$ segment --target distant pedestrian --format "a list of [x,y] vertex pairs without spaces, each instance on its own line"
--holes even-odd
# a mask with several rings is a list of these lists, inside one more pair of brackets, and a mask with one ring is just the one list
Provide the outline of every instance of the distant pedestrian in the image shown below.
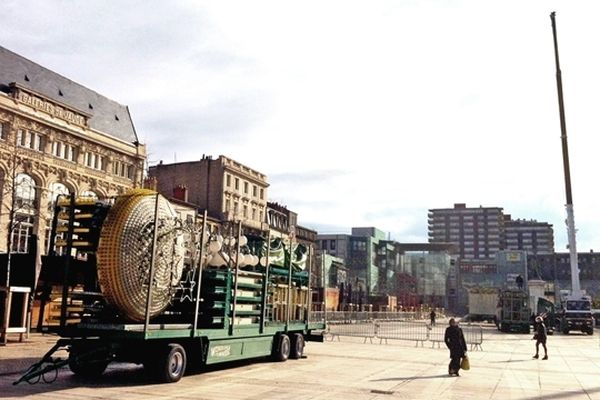
[[535,331],[534,338],[536,341],[536,351],[533,357],[535,359],[539,359],[539,345],[542,344],[544,350],[544,354],[543,361],[548,359],[546,342],[547,340],[547,331],[542,317],[538,315],[535,319]]
[[516,282],[519,289],[522,289],[524,284],[523,276],[519,275],[516,278]]
[[450,376],[454,375],[459,376],[459,372],[461,359],[466,356],[467,347],[463,332],[453,317],[449,321],[449,325],[445,331],[444,340],[446,345],[450,351],[450,360],[448,372]]
[[434,309],[432,309],[430,313],[430,316],[431,326],[435,326],[436,318],[436,314]]

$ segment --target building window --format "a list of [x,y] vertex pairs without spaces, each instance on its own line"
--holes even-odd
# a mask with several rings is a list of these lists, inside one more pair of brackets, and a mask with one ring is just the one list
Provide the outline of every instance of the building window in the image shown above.
[[117,176],[123,177],[129,179],[133,179],[133,166],[129,164],[124,163],[120,161],[114,161],[113,164],[113,174]]
[[33,230],[33,216],[36,212],[36,198],[37,194],[34,181],[32,177],[23,173],[19,173],[15,179],[15,191],[14,218],[15,224],[11,232],[11,252],[18,253],[27,253],[29,250],[29,240]]
[[248,207],[249,206],[245,205],[243,207],[243,217],[246,218],[248,217]]
[[235,178],[235,190],[239,190],[239,178]]
[[104,171],[105,169],[105,157],[102,156],[98,154],[91,152],[86,152],[84,156],[84,165],[90,168]]
[[7,134],[8,129],[6,128],[5,124],[0,122],[0,140],[6,140]]
[[226,186],[229,187],[231,186],[231,176],[230,174],[226,174]]
[[258,192],[257,187],[256,185],[253,185],[253,194],[252,192],[253,197],[257,197]]
[[257,212],[256,208],[252,208],[252,220],[256,220],[256,210]]
[[330,250],[335,250],[336,248],[336,242],[335,240],[331,240],[330,243]]
[[15,225],[12,231],[12,235],[11,240],[12,240],[11,253],[29,253],[29,240],[32,234],[33,224],[33,218],[32,216],[19,213],[15,215]]
[[52,149],[51,151],[53,156],[64,159],[68,161],[75,162],[76,160],[76,154],[75,147],[69,144],[64,143],[60,141],[53,141],[52,144]]
[[32,177],[23,173],[18,173],[15,179],[15,198],[14,211],[17,212],[25,211],[29,213],[36,208],[36,192],[35,183]]
[[248,182],[244,182],[244,193],[247,194],[248,194],[248,189],[249,185]]
[[35,132],[19,129],[17,133],[17,146],[28,148],[36,151],[43,152],[44,141],[44,137],[42,135]]
[[261,200],[264,199],[264,190],[262,187],[260,190],[260,198]]
[[231,200],[227,199],[225,201],[225,210],[226,212],[230,210],[230,201]]
[[259,219],[261,223],[264,222],[263,215],[263,211],[259,211]]

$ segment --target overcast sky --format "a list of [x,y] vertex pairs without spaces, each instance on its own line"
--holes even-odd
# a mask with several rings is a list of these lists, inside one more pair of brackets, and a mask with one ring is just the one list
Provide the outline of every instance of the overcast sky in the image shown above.
[[568,130],[579,251],[600,250],[600,215],[598,209],[600,158],[600,46],[599,1],[296,1],[53,1],[1,0],[0,44],[42,65],[130,107],[139,137],[148,147],[149,163],[198,160],[204,155],[227,155],[269,176],[269,198],[298,212],[300,223],[324,233],[346,233],[353,226],[376,226],[402,242],[427,241],[427,209],[452,207],[454,203],[501,207],[515,218],[536,219],[554,224],[557,251],[566,251],[565,199],[550,12],[556,10]]

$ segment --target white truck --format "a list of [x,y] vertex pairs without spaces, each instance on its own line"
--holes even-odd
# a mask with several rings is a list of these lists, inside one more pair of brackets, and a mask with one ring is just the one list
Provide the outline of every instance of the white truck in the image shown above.
[[496,315],[498,303],[498,289],[494,287],[473,287],[468,289],[468,313],[463,320],[474,322],[479,322],[484,321],[491,322],[495,320],[494,316]]

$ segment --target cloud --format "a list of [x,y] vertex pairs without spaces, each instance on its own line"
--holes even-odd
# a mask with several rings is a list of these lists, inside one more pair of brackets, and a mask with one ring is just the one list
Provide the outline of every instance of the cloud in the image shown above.
[[[557,248],[565,248],[562,165],[551,30],[547,2],[505,2],[501,8],[473,1],[436,2],[378,1],[368,5],[355,1],[305,2],[301,5],[284,2],[219,2],[171,1],[87,2],[85,7],[75,7],[72,1],[32,1],[4,0],[0,34],[4,46],[124,104],[129,104],[138,133],[148,146],[151,161],[170,160],[175,152],[179,161],[199,159],[202,154],[227,155],[269,176],[269,197],[300,213],[299,219],[322,227],[378,226],[402,241],[427,237],[427,209],[449,207],[460,201],[469,205],[498,206],[517,217],[554,223]],[[598,156],[600,121],[594,117],[600,85],[600,58],[591,49],[600,32],[594,19],[600,7],[595,1],[560,4],[558,18],[576,218],[581,248],[590,248],[599,238],[594,172],[600,169]]]

